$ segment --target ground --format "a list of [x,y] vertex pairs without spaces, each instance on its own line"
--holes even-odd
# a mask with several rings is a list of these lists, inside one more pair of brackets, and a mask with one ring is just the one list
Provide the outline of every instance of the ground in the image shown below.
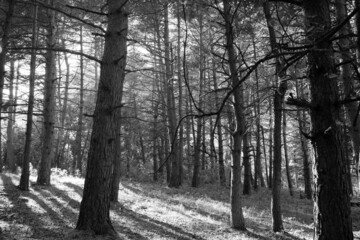
[[[260,190],[252,195],[243,197],[244,213],[248,232],[240,232],[229,227],[229,190],[215,185],[206,185],[199,188],[193,188],[185,186],[179,189],[171,189],[159,183],[134,182],[127,180],[121,182],[120,189],[119,204],[112,204],[111,211],[112,223],[122,239],[146,240],[151,239],[161,239],[188,240],[193,239],[204,240],[217,239],[221,240],[242,239],[280,239],[289,240],[312,239],[313,235],[312,224],[312,202],[305,199],[300,199],[298,194],[294,197],[290,197],[288,193],[284,191],[282,200],[284,225],[286,229],[284,233],[276,234],[271,231],[270,196],[270,191],[266,189]],[[12,174],[0,174],[0,239],[23,240],[47,239],[52,240],[77,238],[76,234],[73,230],[76,224],[84,180],[80,178],[56,175],[52,177],[52,187],[43,187],[32,185],[30,192],[22,192],[18,190],[19,176]],[[359,207],[354,207],[352,212],[354,220],[354,227],[355,235],[360,229],[360,212]],[[31,181],[35,183],[35,176],[31,176]],[[91,235],[83,239],[94,239]]]

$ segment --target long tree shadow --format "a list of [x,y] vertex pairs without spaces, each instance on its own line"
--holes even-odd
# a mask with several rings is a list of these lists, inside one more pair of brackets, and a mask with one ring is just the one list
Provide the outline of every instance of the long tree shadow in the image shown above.
[[[120,218],[126,218],[136,223],[137,227],[149,230],[154,233],[159,235],[162,237],[166,237],[166,239],[170,239],[189,240],[191,239],[206,240],[200,236],[196,236],[195,234],[189,233],[185,231],[182,228],[160,221],[152,218],[143,214],[137,213],[131,210],[125,208],[120,205],[122,204],[113,204],[112,208]],[[122,228],[122,225],[119,226],[115,223],[118,227]]]
[[[63,228],[66,228],[66,224],[61,217],[44,202],[31,192],[21,192],[13,183],[11,177],[2,174],[0,175],[4,185],[4,191],[7,195],[9,200],[11,201],[12,207],[11,211],[22,214],[14,221],[19,224],[23,224],[30,227],[31,231],[29,231],[30,237],[40,239],[64,239]],[[34,212],[32,208],[27,205],[31,204],[35,204],[30,201],[33,201],[44,210],[47,214],[42,213],[38,213]],[[49,217],[52,220],[49,223]],[[54,222],[56,225],[54,226]]]

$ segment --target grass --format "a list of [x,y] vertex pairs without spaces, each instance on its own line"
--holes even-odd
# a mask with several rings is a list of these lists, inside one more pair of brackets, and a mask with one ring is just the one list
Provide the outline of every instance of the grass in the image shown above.
[[[229,227],[229,190],[215,185],[206,185],[196,189],[186,186],[176,189],[171,189],[159,183],[132,182],[124,180],[120,186],[119,203],[111,206],[111,217],[114,227],[122,239],[144,240],[149,239],[181,239],[185,240],[196,239],[200,240],[217,239],[221,240],[242,239],[246,240],[255,239],[280,239],[289,240],[312,239],[313,235],[312,212],[312,201],[289,196],[288,192],[284,191],[282,196],[283,218],[286,231],[280,234],[272,233],[270,205],[271,192],[266,189],[262,189],[249,196],[243,196],[243,206],[248,232],[240,232]],[[56,175],[52,177],[52,186],[45,188],[37,186],[32,186],[30,192],[21,192],[16,187],[19,181],[19,176],[11,174],[0,174],[0,226],[2,239],[47,239],[51,240],[77,238],[73,230],[76,224],[83,186],[83,179]],[[356,208],[353,212],[354,218],[354,231],[358,231],[359,212]],[[35,183],[35,177],[31,176],[31,181]],[[90,235],[83,239],[91,239]]]

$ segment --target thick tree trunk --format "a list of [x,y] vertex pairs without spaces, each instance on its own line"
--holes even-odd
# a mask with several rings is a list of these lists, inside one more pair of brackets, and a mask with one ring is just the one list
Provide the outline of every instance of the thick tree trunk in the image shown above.
[[233,94],[234,102],[233,106],[235,118],[235,128],[232,134],[233,143],[232,146],[232,160],[231,183],[231,224],[233,228],[241,230],[246,230],[241,201],[241,192],[240,188],[241,182],[241,161],[242,139],[245,132],[245,121],[244,110],[242,106],[243,102],[243,87],[239,81],[238,70],[236,64],[237,63],[234,45],[234,38],[230,5],[228,1],[224,0],[223,2],[224,6],[224,15],[226,34],[225,32],[226,42],[226,49],[228,56],[228,62],[231,76],[230,77],[232,87],[234,90]]
[[311,1],[313,0],[304,0],[305,18],[305,23],[308,42],[315,44],[308,55],[310,84],[311,88],[311,116],[313,139],[315,153],[314,182],[315,180],[314,207],[315,239],[324,240],[353,239],[348,180],[347,164],[343,147],[343,133],[341,123],[341,105],[337,103],[340,99],[338,92],[338,83],[339,77],[336,69],[334,59],[335,59],[333,47],[330,41],[319,41],[332,27],[331,23],[329,2],[325,0]]
[[[49,9],[47,15],[49,20],[47,28],[47,43],[48,49],[45,58],[46,58],[45,81],[44,87],[45,91],[44,96],[43,115],[42,144],[42,148],[41,159],[39,168],[38,173],[37,184],[42,185],[50,185],[51,165],[54,159],[54,137],[55,115],[55,108],[56,104],[55,100],[56,92],[56,56],[55,51],[52,50],[56,43],[56,30],[55,15],[54,11]],[[52,0],[50,4],[54,4]]]
[[31,156],[32,129],[33,123],[34,94],[35,86],[36,62],[36,56],[37,34],[37,22],[38,6],[34,3],[33,11],[32,34],[32,46],[30,64],[29,90],[29,95],[28,106],[26,127],[24,152],[23,156],[22,169],[20,180],[19,189],[25,191],[29,191],[29,177],[30,175],[29,168]]
[[[350,50],[350,42],[349,38],[343,37],[339,39],[339,45],[341,53],[342,62],[347,64],[342,64],[342,77],[345,97],[351,97],[356,95],[353,83],[352,68],[351,63],[353,59],[352,54]],[[359,167],[360,140],[360,121],[357,115],[358,103],[352,102],[345,105],[346,111],[348,116],[350,120],[349,129],[353,150],[354,154],[352,160],[349,156],[348,161],[348,170],[350,173],[350,165],[352,161],[356,163],[357,170]],[[346,1],[344,0],[336,0],[337,22],[340,23],[344,21],[347,16]],[[339,30],[339,35],[346,36],[350,34],[350,24],[347,24]],[[353,193],[351,180],[351,176],[349,173],[349,183],[351,195]],[[360,184],[359,171],[356,171],[356,174],[358,183],[358,187],[360,190]],[[343,142],[346,144],[346,141]]]
[[81,230],[89,230],[99,235],[105,235],[116,236],[117,234],[112,225],[110,218],[110,205],[111,177],[113,172],[114,152],[117,122],[116,112],[121,106],[121,87],[123,83],[125,75],[126,57],[126,41],[128,29],[128,13],[126,9],[127,0],[107,0],[109,12],[108,17],[108,27],[105,39],[105,45],[104,54],[102,60],[99,87],[93,121],[93,127],[88,158],[83,197],[80,207],[80,211],[76,229]]

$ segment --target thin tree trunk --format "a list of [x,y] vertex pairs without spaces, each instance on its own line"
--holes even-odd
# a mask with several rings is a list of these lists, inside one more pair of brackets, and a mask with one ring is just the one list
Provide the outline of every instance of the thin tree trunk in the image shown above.
[[14,113],[14,86],[15,70],[14,61],[12,58],[10,61],[10,65],[9,88],[9,98],[8,105],[9,103],[8,112],[8,120],[7,131],[6,152],[6,157],[9,169],[12,173],[16,172],[16,165],[14,152],[13,139],[13,127],[15,122]]
[[[0,104],[1,108],[4,105],[3,100],[3,92],[5,77],[5,71],[6,57],[8,52],[9,36],[12,23],[13,13],[14,12],[15,0],[7,0],[8,6],[8,8],[6,12],[6,16],[3,24],[2,29],[1,46],[2,50],[0,53]],[[4,162],[3,164],[2,148],[2,144],[1,123],[1,110],[0,112],[0,171],[1,173],[3,168]]]
[[104,54],[102,60],[99,87],[93,121],[93,129],[91,137],[85,181],[83,197],[80,207],[80,211],[76,229],[80,230],[91,231],[98,235],[106,235],[116,238],[117,234],[112,225],[110,218],[110,204],[111,184],[115,154],[115,144],[117,129],[117,111],[121,106],[121,89],[125,76],[125,71],[127,51],[126,48],[127,44],[128,20],[129,13],[126,11],[127,0],[107,0],[109,14],[108,15],[108,28],[105,35],[105,45]]
[[32,36],[32,46],[30,64],[29,90],[29,95],[28,106],[26,127],[25,140],[25,144],[23,157],[21,177],[20,178],[19,189],[25,191],[29,191],[29,177],[30,175],[29,168],[31,156],[32,129],[33,121],[34,96],[35,85],[36,63],[36,57],[37,35],[37,21],[38,7],[35,3],[33,7]]
[[[284,229],[282,220],[281,209],[281,168],[282,164],[281,147],[281,128],[282,124],[281,120],[282,116],[282,108],[285,94],[287,86],[286,81],[282,81],[282,76],[285,73],[281,73],[283,67],[281,63],[279,58],[277,56],[276,60],[276,80],[277,88],[274,94],[274,146],[273,175],[272,198],[272,208],[273,232],[279,232]],[[265,15],[269,32],[270,41],[270,45],[272,50],[275,54],[279,52],[277,45],[276,39],[276,35],[274,27],[271,23],[272,19],[269,3],[268,1],[265,1],[263,5]]]
[[[249,143],[249,133],[245,133],[243,136],[243,158],[244,176],[243,191],[243,195],[250,195],[251,193],[251,168],[250,157],[249,150],[250,152]],[[254,184],[255,186],[255,181]]]
[[[218,139],[218,154],[219,174],[219,182],[221,186],[225,186],[226,184],[226,178],[225,171],[223,143],[222,125],[221,116],[218,117],[218,122],[216,127]],[[219,102],[218,89],[215,59],[213,57],[212,62],[212,70],[213,80],[215,95],[215,100],[216,110],[220,106]]]
[[[178,101],[179,113],[179,118],[180,120],[183,116],[182,110],[183,102],[183,88],[182,84],[181,67],[181,43],[180,45],[181,37],[181,23],[180,8],[182,7],[181,2],[181,0],[177,0],[177,32],[178,30],[177,37],[177,63],[178,71],[177,73],[179,89]],[[183,139],[184,131],[184,127],[182,123],[179,127],[179,146],[178,144],[179,151],[178,155],[179,167],[179,175],[180,185],[182,184],[183,176],[183,165],[184,137]]]
[[[312,188],[311,183],[312,185],[311,176],[312,175],[311,168],[311,163],[307,140],[305,138],[303,134],[305,131],[306,118],[306,114],[303,110],[302,114],[300,109],[297,109],[297,115],[299,128],[299,132],[301,144],[302,153],[303,161],[303,169],[304,187],[305,195],[307,199],[312,199]],[[296,84],[296,90],[297,96],[303,97],[302,85],[299,86],[299,82],[297,79]]]
[[164,87],[166,92],[166,98],[167,112],[169,128],[169,138],[171,150],[170,151],[171,173],[170,181],[169,183],[169,187],[173,187],[177,188],[181,185],[180,176],[180,172],[178,148],[178,139],[176,135],[176,127],[177,120],[176,113],[175,100],[174,93],[173,80],[172,81],[173,75],[171,69],[170,49],[169,28],[168,4],[166,3],[164,6],[165,15],[164,30],[165,54],[165,61],[166,75]]
[[233,143],[232,146],[232,160],[231,183],[231,224],[235,229],[246,230],[241,201],[241,192],[240,188],[241,182],[241,159],[242,139],[245,132],[245,118],[242,105],[243,103],[243,87],[239,82],[238,70],[236,64],[237,63],[234,42],[231,12],[229,1],[225,0],[223,1],[224,7],[224,15],[226,34],[225,32],[226,42],[226,49],[228,56],[228,62],[231,75],[230,77],[233,91],[235,123],[235,128],[232,134]]
[[[42,148],[41,159],[39,168],[38,173],[37,184],[42,185],[50,185],[51,165],[54,159],[54,136],[55,114],[55,108],[56,104],[55,102],[56,82],[57,78],[56,73],[56,56],[55,51],[52,50],[56,43],[56,31],[55,14],[53,10],[48,9],[47,15],[49,20],[47,28],[47,45],[49,49],[47,52],[45,58],[46,60],[45,87],[43,111],[43,119]],[[49,2],[53,6],[53,1]]]
[[287,112],[283,111],[283,133],[282,131],[283,136],[284,154],[286,170],[288,185],[290,196],[292,196],[294,195],[293,188],[293,184],[292,184],[290,168],[289,163],[288,149],[287,144],[287,130],[286,123],[287,125],[286,113]]
[[[80,80],[79,93],[79,97],[78,118],[76,134],[75,139],[75,152],[74,161],[76,161],[75,166],[73,174],[75,174],[77,169],[78,170],[80,175],[82,174],[82,150],[81,152],[82,146],[82,142],[83,122],[84,100],[84,60],[82,54],[80,57]],[[83,27],[81,24],[80,29],[80,53],[83,53]]]

